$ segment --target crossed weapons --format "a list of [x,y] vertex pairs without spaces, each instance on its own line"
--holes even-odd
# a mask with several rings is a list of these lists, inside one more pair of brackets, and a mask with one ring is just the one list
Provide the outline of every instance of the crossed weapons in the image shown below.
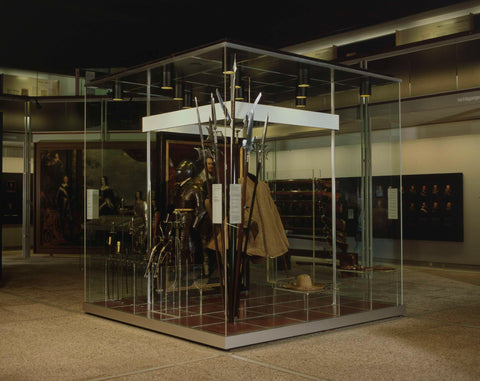
[[[256,195],[258,179],[263,162],[263,156],[265,152],[265,142],[269,118],[267,114],[264,124],[263,132],[260,144],[256,144],[253,134],[254,116],[255,109],[263,94],[259,93],[251,107],[244,117],[242,130],[246,131],[245,138],[242,143],[242,148],[245,152],[243,178],[241,192],[242,207],[247,208],[245,204],[248,172],[251,151],[257,151],[256,173],[252,197],[248,212],[248,218],[245,226],[244,213],[241,213],[242,221],[232,233],[233,238],[230,247],[228,279],[229,291],[227,310],[229,320],[233,321],[238,314],[238,302],[240,294],[240,275],[245,267],[249,235]],[[218,130],[214,96],[212,92],[210,99],[211,111],[207,128],[208,137],[205,141],[197,98],[195,96],[195,101],[197,112],[198,126],[204,167],[207,174],[206,162],[206,153],[205,142],[209,142],[213,148],[215,171],[218,180],[220,172],[220,165],[218,143],[218,136],[222,133]],[[219,273],[222,295],[225,301],[224,288],[225,275],[222,265],[222,256],[221,252],[225,247],[225,226],[222,222],[222,226],[213,223],[213,229],[217,266]],[[218,89],[216,95],[224,113],[225,122],[230,125],[232,132],[232,145],[235,132],[235,115],[234,104],[232,104],[232,116],[226,106]],[[154,253],[159,249],[160,243],[152,248],[145,274],[146,278],[151,271]],[[161,257],[169,243],[162,247],[159,253],[157,268],[162,262]],[[210,181],[208,174],[206,178],[207,183],[208,197],[212,200]],[[231,169],[233,173],[233,182],[235,182],[235,169]],[[220,243],[217,241],[220,236]]]
[[[248,217],[246,227],[244,221],[244,212],[241,213],[242,221],[237,228],[236,234],[232,233],[233,239],[229,249],[230,269],[228,279],[229,288],[228,307],[227,306],[229,320],[233,320],[237,316],[240,287],[240,275],[245,265],[245,261],[254,206],[259,173],[262,165],[268,122],[268,115],[266,116],[261,142],[258,146],[256,174],[255,179],[253,193],[248,212]],[[245,138],[242,143],[242,148],[245,152],[244,159],[244,177],[242,182],[241,197],[243,208],[246,208],[245,202],[246,198],[247,179],[250,160],[251,152],[255,150],[255,137],[253,136],[254,116],[255,109],[262,95],[261,92],[256,98],[250,110],[247,112],[243,121],[243,130],[246,130]],[[215,170],[218,177],[219,172],[218,137],[217,121],[215,107],[215,100],[212,92],[211,97],[211,114],[207,128],[208,134],[207,141],[211,143],[213,147],[215,158]],[[220,283],[223,297],[224,291],[224,270],[222,273],[220,248],[225,248],[225,233],[223,227],[220,227],[220,236],[221,244],[218,243],[218,236],[217,231],[218,225],[214,224],[214,236],[217,259],[217,264],[220,275]],[[216,95],[224,113],[225,121],[232,129],[232,138],[234,134],[234,121],[235,117],[231,115],[222,98],[220,93],[217,88]],[[197,97],[195,99],[199,132],[205,167],[206,169],[205,141],[203,135],[202,125]],[[210,193],[210,184],[207,183],[207,187]],[[236,182],[235,175],[232,180]]]

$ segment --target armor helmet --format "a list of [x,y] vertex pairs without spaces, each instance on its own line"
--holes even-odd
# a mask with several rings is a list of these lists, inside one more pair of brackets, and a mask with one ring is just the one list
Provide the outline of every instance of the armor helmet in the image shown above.
[[181,182],[191,177],[195,174],[195,166],[193,162],[189,160],[182,160],[177,166],[175,174],[175,178],[177,182]]

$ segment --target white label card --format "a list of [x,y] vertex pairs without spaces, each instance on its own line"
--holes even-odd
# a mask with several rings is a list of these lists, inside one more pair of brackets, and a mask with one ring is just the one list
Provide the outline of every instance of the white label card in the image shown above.
[[222,185],[220,184],[212,184],[212,220],[214,224],[221,224],[222,222]]
[[242,206],[241,203],[241,184],[230,184],[230,216],[229,220],[231,224],[238,224],[242,222],[241,213]]
[[99,190],[97,189],[87,189],[87,219],[89,220],[94,219],[98,219],[99,217]]
[[398,189],[396,188],[389,188],[388,191],[387,195],[388,201],[388,219],[398,219]]

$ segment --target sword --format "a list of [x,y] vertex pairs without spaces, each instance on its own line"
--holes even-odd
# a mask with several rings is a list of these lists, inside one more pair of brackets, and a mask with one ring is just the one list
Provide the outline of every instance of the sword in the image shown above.
[[153,247],[150,253],[149,258],[144,274],[144,278],[148,278],[148,274],[151,272],[151,268],[153,261],[154,255],[157,249],[163,242],[164,241],[160,241]]

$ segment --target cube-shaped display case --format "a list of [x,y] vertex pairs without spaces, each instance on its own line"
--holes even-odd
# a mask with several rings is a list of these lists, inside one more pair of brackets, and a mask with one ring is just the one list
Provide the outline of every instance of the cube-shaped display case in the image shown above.
[[[399,79],[357,69],[338,66],[316,59],[224,41],[89,81],[87,94],[109,90],[110,97],[90,95],[85,97],[85,299],[83,311],[223,349],[228,349],[402,315],[405,310],[402,297],[401,197]],[[373,176],[382,176],[382,186],[373,190]],[[382,102],[374,100],[380,93]]]

